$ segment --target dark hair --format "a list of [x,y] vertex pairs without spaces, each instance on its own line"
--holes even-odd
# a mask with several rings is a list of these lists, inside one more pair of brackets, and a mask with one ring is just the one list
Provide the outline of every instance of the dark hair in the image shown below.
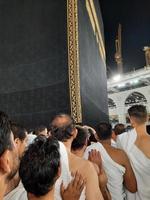
[[112,128],[111,124],[103,122],[103,123],[98,124],[96,127],[96,132],[99,139],[102,140],[110,139],[112,134]]
[[40,127],[35,128],[34,133],[34,134],[38,136],[41,132],[45,130],[47,127],[43,125],[38,126]]
[[88,130],[79,126],[76,126],[76,128],[78,131],[76,138],[73,140],[71,148],[73,149],[71,150],[75,150],[80,149],[85,145],[87,140],[88,140]]
[[[52,135],[52,136],[56,137],[59,141],[63,141],[63,142],[71,138],[72,137],[72,133],[75,127],[75,124],[73,119],[70,115],[66,114],[60,114],[56,115],[52,121],[51,125],[50,126],[50,131]],[[59,118],[65,118],[66,120],[65,122],[60,124],[55,121]]]
[[35,139],[35,142],[31,144],[23,157],[21,161],[19,172],[20,177],[25,188],[27,192],[32,194],[38,197],[46,195],[52,188],[54,185],[57,178],[58,172],[60,165],[60,160],[59,145],[58,141],[54,138],[51,137],[47,138],[43,136],[40,136]]
[[118,123],[120,124],[116,124],[114,128],[114,131],[115,135],[119,135],[125,132],[126,131],[125,126],[124,124]]
[[146,129],[147,129],[148,134],[150,135],[150,125],[147,125]]
[[147,111],[145,106],[141,105],[135,105],[133,106],[128,109],[128,113],[130,117],[135,117],[138,121],[142,123],[146,122],[147,115]]
[[11,122],[11,129],[14,136],[14,139],[19,138],[22,142],[26,137],[27,130],[25,128],[18,124],[14,122]]
[[10,149],[10,151],[13,147],[11,139],[11,131],[9,119],[7,115],[8,114],[3,113],[5,112],[0,111],[0,156],[6,151],[4,150]]
[[88,146],[91,145],[91,142],[95,142],[96,144],[97,141],[95,137],[94,132],[89,128],[88,130],[90,135],[89,139]]

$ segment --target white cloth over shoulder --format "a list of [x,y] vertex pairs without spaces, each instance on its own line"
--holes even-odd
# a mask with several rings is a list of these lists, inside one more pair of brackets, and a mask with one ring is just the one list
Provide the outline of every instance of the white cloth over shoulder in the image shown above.
[[133,169],[137,180],[138,192],[135,194],[128,193],[128,199],[131,200],[150,200],[150,159],[146,157],[142,151],[135,145],[135,143],[137,136],[135,129],[134,129],[129,132],[123,134],[117,137],[117,145],[124,150],[127,154],[129,158]]
[[[71,181],[72,179],[71,173],[69,168],[69,164],[68,155],[66,148],[62,142],[59,142],[60,146],[61,163],[61,175],[57,181],[56,180],[55,188],[54,199],[57,200],[62,200],[60,193],[60,186],[62,182],[63,182],[63,183],[66,188]],[[81,195],[80,200],[85,200],[85,191],[84,189]]]
[[32,134],[33,133],[31,133],[27,135],[27,146],[28,146],[33,143],[35,139],[37,136]]
[[134,144],[137,137],[137,133],[136,133],[135,129],[133,129],[129,131],[117,136],[117,138],[116,143],[118,148],[122,149],[127,153],[129,153],[133,145]]
[[112,197],[112,200],[122,200],[126,198],[126,196],[123,185],[123,176],[125,173],[125,168],[114,161],[112,159],[107,152],[103,146],[98,142],[93,144],[88,147],[87,148],[84,157],[86,159],[88,159],[88,156],[89,152],[93,149],[95,149],[101,153],[102,161],[103,166],[108,178],[108,183],[107,185]]
[[4,195],[4,200],[28,200],[26,191],[25,190],[23,186],[21,180],[19,184],[14,190],[13,190],[6,195],[5,197]]
[[111,145],[112,147],[117,148],[117,145],[115,140],[111,139]]

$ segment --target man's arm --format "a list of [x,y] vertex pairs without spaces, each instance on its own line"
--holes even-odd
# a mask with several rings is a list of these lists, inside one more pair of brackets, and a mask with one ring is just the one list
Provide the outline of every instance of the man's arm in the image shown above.
[[93,164],[88,161],[86,161],[85,169],[86,171],[86,200],[104,200],[101,192],[99,186],[99,182],[97,174],[95,169],[93,165]]
[[131,193],[135,193],[137,190],[137,183],[136,178],[131,165],[129,160],[128,157],[124,151],[121,151],[121,155],[122,161],[124,163],[122,163],[126,170],[124,176],[124,184],[128,191],[133,192]]
[[107,185],[108,179],[106,174],[104,170],[102,165],[102,161],[101,157],[100,152],[95,150],[91,150],[91,152],[89,152],[89,160],[93,163],[97,173],[99,180],[99,186],[103,196],[104,200],[111,200],[111,196],[109,191],[107,187]]

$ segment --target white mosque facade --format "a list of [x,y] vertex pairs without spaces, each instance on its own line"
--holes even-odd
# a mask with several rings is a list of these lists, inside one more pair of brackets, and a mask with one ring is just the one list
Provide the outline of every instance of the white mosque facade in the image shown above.
[[141,69],[128,73],[122,75],[118,75],[108,80],[108,97],[109,113],[110,121],[114,124],[119,123],[117,122],[126,124],[129,123],[128,118],[127,111],[130,106],[137,104],[142,104],[146,106],[148,110],[149,114],[150,112],[150,67],[146,67]]

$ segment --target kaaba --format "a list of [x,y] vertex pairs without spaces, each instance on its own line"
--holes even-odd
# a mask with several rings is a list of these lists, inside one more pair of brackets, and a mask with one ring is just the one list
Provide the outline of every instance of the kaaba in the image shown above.
[[0,92],[0,109],[6,112],[13,120],[18,122],[29,128],[33,128],[41,124],[48,125],[52,117],[58,113],[67,113],[71,114],[76,122],[91,125],[93,126],[100,121],[108,121],[108,115],[107,88],[104,37],[103,33],[104,31],[99,0],[8,0],[0,0]]

